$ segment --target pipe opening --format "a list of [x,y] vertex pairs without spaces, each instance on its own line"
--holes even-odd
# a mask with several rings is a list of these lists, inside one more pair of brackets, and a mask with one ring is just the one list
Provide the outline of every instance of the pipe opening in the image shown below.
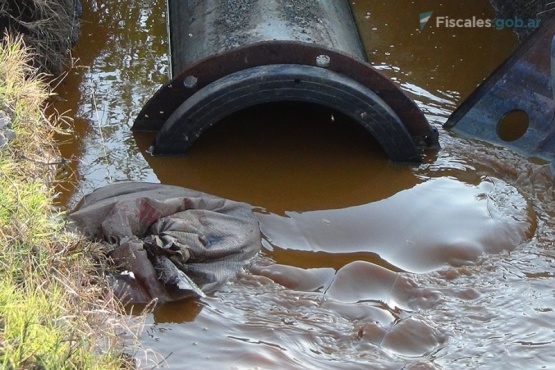
[[[394,111],[378,96],[363,85],[346,77],[323,68],[299,65],[267,65],[248,69],[228,75],[202,88],[173,112],[160,131],[153,146],[153,155],[185,153],[194,140],[219,121],[233,113],[254,106],[271,102],[296,101],[309,104],[314,103],[340,111],[357,122],[376,138],[391,160],[399,162],[417,162],[421,159],[417,144]],[[194,139],[183,141],[182,137],[186,135]]]
[[[300,211],[349,207],[386,198],[403,189],[414,186],[416,180],[411,166],[399,166],[391,162],[379,143],[356,121],[338,111],[321,105],[298,102],[274,102],[250,107],[232,114],[217,122],[195,141],[184,156],[145,156],[160,182],[193,188],[200,188],[207,192],[219,192],[226,198],[248,202],[257,205],[273,202],[273,212]],[[153,140],[153,133],[135,133],[139,148],[146,150]]]
[[[200,151],[232,152],[238,150],[252,152],[252,155],[269,155],[269,158],[290,158],[284,162],[294,167],[309,162],[316,166],[323,166],[334,156],[371,156],[385,161],[388,157],[377,140],[354,120],[341,112],[319,104],[290,101],[266,103],[250,107],[234,113],[221,120],[205,131],[189,149],[188,155],[198,155]],[[349,166],[347,158],[344,166]]]

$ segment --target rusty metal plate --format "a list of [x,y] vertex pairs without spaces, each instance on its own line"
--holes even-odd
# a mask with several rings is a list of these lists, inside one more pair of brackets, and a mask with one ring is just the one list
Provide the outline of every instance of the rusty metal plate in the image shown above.
[[[159,131],[169,116],[186,100],[199,90],[218,79],[235,72],[257,66],[277,64],[294,64],[318,66],[318,60],[323,58],[328,61],[325,68],[350,78],[360,83],[371,90],[387,103],[399,117],[413,138],[433,136],[431,127],[423,114],[415,103],[389,79],[381,74],[367,63],[352,58],[344,54],[315,45],[291,41],[269,41],[246,46],[213,56],[189,66],[161,88],[145,105],[134,122],[133,131]],[[432,144],[437,144],[437,137]]]

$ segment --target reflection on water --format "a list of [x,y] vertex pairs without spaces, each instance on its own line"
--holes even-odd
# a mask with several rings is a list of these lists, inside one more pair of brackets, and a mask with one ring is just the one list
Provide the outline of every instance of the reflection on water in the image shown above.
[[[81,195],[108,182],[128,179],[156,181],[184,186],[254,204],[271,244],[239,278],[205,299],[180,302],[155,308],[141,341],[159,353],[171,368],[355,369],[526,368],[550,367],[555,359],[555,299],[554,204],[552,182],[545,167],[497,147],[441,133],[442,150],[417,167],[391,164],[368,136],[336,112],[292,104],[265,106],[234,115],[199,139],[188,155],[177,158],[153,158],[144,153],[153,137],[130,134],[131,123],[143,104],[167,78],[167,51],[164,2],[89,0],[76,53],[85,67],[74,70],[58,91],[63,99],[55,108],[74,112],[77,141],[60,146],[65,157],[74,157],[75,176],[65,183],[60,203],[73,203]],[[456,0],[382,1],[352,1],[370,61],[415,99],[433,124],[440,125],[457,105],[514,47],[515,39],[509,30],[437,28],[431,21],[421,33],[418,29],[418,14],[429,11],[449,17],[493,17],[493,12],[485,0],[466,2]],[[138,358],[142,366],[159,360]]]
[[156,181],[156,177],[146,164],[137,147],[130,129],[134,119],[143,104],[167,78],[167,44],[165,40],[165,3],[142,0],[127,2],[117,2],[106,0],[88,0],[84,10],[81,32],[81,38],[73,52],[78,59],[76,67],[56,92],[66,101],[57,102],[55,108],[61,112],[69,111],[74,113],[74,128],[80,140],[68,142],[67,138],[60,138],[66,143],[60,146],[62,155],[72,159],[73,176],[61,184],[62,194],[59,200],[62,204],[73,203],[81,196],[106,183],[123,180],[145,180]]
[[447,265],[458,266],[475,262],[483,253],[498,253],[504,250],[510,251],[528,239],[534,232],[525,199],[513,188],[498,180],[483,181],[476,187],[445,177],[433,179],[380,201],[347,208],[296,213],[288,212],[286,217],[269,214],[256,214],[262,231],[272,245],[284,249],[340,254],[362,252],[374,252],[393,265],[405,271],[423,273],[441,268]]
[[[452,28],[436,27],[435,18],[441,16],[453,19],[463,19],[475,17],[479,19],[490,19],[495,17],[495,13],[487,1],[475,0],[470,2],[451,0],[447,1],[427,0],[417,1],[391,0],[389,1],[355,1],[354,9],[359,28],[370,62],[408,91],[415,94],[414,98],[427,104],[429,96],[438,96],[445,99],[439,104],[445,108],[451,109],[463,99],[498,65],[502,62],[515,45],[515,38],[510,29],[499,30],[479,28]],[[419,31],[418,15],[433,10],[432,17],[424,29]],[[423,110],[427,111],[429,107],[425,105]]]

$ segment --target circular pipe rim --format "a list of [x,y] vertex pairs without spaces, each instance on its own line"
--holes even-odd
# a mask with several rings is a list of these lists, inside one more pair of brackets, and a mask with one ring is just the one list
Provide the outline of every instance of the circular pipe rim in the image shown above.
[[199,90],[177,108],[166,121],[159,132],[151,149],[152,155],[179,154],[184,153],[203,132],[226,116],[243,109],[259,104],[283,101],[295,101],[320,104],[342,112],[366,129],[380,144],[390,159],[397,162],[419,162],[421,158],[417,145],[396,113],[373,91],[356,81],[324,68],[302,65],[279,64],[259,66],[233,73],[217,80]]

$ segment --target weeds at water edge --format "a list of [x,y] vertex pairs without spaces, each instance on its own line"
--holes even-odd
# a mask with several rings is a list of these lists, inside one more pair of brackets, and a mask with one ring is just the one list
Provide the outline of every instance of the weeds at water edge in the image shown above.
[[111,294],[105,279],[99,275],[92,260],[103,252],[98,245],[85,242],[77,235],[66,231],[60,216],[53,209],[52,164],[56,153],[52,134],[59,129],[44,116],[44,102],[49,96],[48,87],[41,77],[27,64],[29,55],[20,38],[13,40],[5,38],[0,49],[0,108],[10,119],[11,128],[16,134],[16,138],[0,149],[0,367],[7,369],[23,368],[56,369],[116,369],[137,367],[137,362],[122,353],[133,350],[136,343],[125,342],[134,339],[142,324],[122,314],[121,306]]

